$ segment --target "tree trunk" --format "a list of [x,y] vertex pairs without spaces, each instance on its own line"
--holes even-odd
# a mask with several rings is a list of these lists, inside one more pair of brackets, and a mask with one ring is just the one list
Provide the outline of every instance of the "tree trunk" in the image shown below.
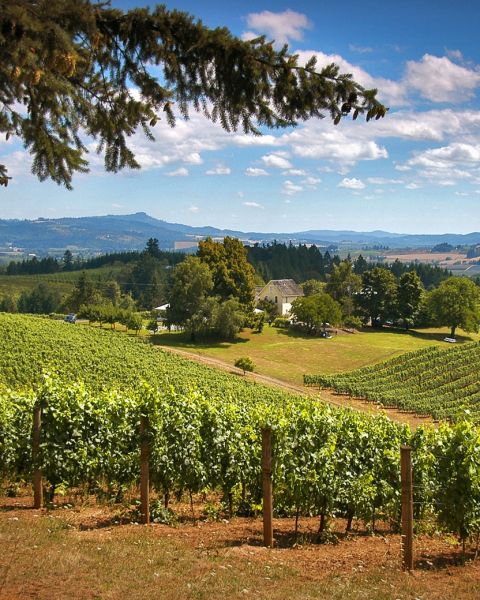
[[451,338],[455,338],[455,335],[456,325],[453,325],[451,328]]
[[320,521],[318,533],[322,533],[325,529],[326,521],[326,517],[324,513],[323,512],[320,516]]
[[165,509],[168,509],[169,505],[170,492],[166,491],[164,497],[164,505]]
[[347,513],[347,520],[346,533],[348,533],[351,531],[352,527],[352,523],[354,515],[354,511],[353,510],[349,510]]

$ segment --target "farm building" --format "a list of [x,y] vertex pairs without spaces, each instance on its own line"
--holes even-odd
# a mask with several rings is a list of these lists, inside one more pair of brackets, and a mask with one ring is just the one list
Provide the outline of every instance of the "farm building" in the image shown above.
[[279,315],[285,315],[289,313],[291,308],[291,304],[295,299],[304,295],[302,290],[293,279],[280,279],[278,280],[271,280],[262,288],[257,293],[256,301],[258,302],[265,299],[272,301],[277,305],[277,310]]

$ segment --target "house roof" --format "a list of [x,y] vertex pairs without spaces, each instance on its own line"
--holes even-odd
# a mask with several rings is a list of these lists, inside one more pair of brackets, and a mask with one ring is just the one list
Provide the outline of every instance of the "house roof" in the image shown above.
[[280,279],[278,280],[270,280],[267,285],[275,285],[279,290],[283,296],[302,296],[304,295],[302,290],[296,283],[293,279]]

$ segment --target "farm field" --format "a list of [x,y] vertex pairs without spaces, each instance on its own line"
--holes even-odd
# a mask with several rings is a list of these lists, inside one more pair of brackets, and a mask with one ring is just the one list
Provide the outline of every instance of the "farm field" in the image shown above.
[[367,399],[385,406],[394,406],[404,410],[412,410],[421,415],[427,414],[439,419],[451,418],[458,419],[470,415],[474,421],[480,421],[480,343],[474,342],[442,350],[430,347],[402,355],[375,365],[347,373],[335,375],[306,375],[304,380],[306,384],[335,389],[337,392]]
[[[291,519],[274,520],[274,529],[281,546],[270,551],[261,547],[261,520],[237,518],[229,522],[187,521],[175,527],[156,525],[145,527],[130,525],[116,526],[111,520],[116,516],[111,509],[89,506],[61,509],[45,512],[21,507],[32,498],[0,498],[0,538],[2,542],[0,561],[0,600],[17,600],[31,598],[43,600],[77,599],[142,600],[147,597],[162,600],[223,600],[227,598],[255,598],[261,600],[313,599],[349,600],[356,599],[379,600],[402,599],[449,600],[453,598],[473,600],[480,595],[480,561],[459,565],[459,548],[448,538],[420,536],[415,541],[417,570],[412,575],[403,573],[399,568],[400,540],[398,535],[371,535],[355,534],[335,545],[300,544],[295,547],[282,547],[286,528],[292,530]],[[307,518],[302,524],[302,534],[315,526]]]
[[[449,347],[442,339],[449,334],[448,328],[419,330],[406,332],[392,329],[374,330],[366,329],[356,334],[340,333],[331,339],[325,339],[301,335],[295,332],[274,328],[266,325],[260,334],[247,330],[241,333],[238,340],[232,343],[203,342],[191,343],[188,335],[180,333],[162,333],[155,336],[154,343],[165,346],[172,346],[184,349],[194,353],[218,359],[232,365],[240,356],[249,356],[255,363],[257,372],[299,385],[303,385],[303,374],[308,373],[330,374],[349,371],[394,357],[404,353],[431,346]],[[459,332],[458,342],[480,340],[480,334],[466,334]]]
[[[60,272],[52,274],[24,275],[10,275],[0,274],[0,299],[5,296],[18,296],[23,292],[30,292],[41,283],[45,283],[52,289],[56,290],[62,295],[70,293],[83,271],[71,271],[69,272]],[[94,281],[103,281],[114,278],[115,273],[116,275],[125,265],[115,266],[110,265],[86,271],[90,279]]]

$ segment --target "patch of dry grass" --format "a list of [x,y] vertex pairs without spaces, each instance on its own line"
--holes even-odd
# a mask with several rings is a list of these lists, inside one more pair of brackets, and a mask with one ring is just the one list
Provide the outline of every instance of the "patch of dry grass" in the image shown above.
[[[34,599],[41,600],[73,599],[78,600],[142,600],[149,598],[168,600],[257,598],[262,600],[315,599],[349,600],[364,598],[371,600],[428,598],[439,600],[457,598],[472,600],[480,595],[480,561],[459,565],[458,549],[448,540],[423,536],[416,539],[417,570],[410,576],[400,570],[400,541],[398,536],[385,534],[370,536],[359,533],[332,545],[324,544],[284,545],[272,550],[261,547],[262,525],[259,519],[235,519],[230,522],[189,522],[173,528],[166,526],[112,525],[101,527],[104,521],[99,519],[96,527],[93,515],[104,517],[101,510],[56,510],[49,513],[28,509],[0,510],[0,600]],[[293,519],[275,519],[275,537],[281,541],[293,531]],[[317,526],[316,519],[303,519],[302,530],[306,534]],[[88,530],[79,526],[86,520],[92,527]]]

